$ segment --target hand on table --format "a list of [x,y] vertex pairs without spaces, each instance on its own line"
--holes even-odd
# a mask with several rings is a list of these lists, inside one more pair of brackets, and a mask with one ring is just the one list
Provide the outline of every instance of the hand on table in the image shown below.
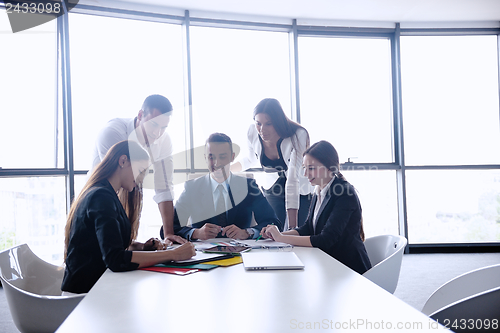
[[143,250],[146,251],[164,250],[166,249],[168,245],[163,241],[157,238],[151,238],[145,242],[143,246]]
[[217,225],[209,223],[205,223],[201,228],[197,229],[193,232],[192,237],[194,239],[206,240],[208,239],[215,238],[221,230],[221,227]]
[[181,244],[187,243],[187,240],[179,236],[171,234],[167,234],[166,236],[165,234],[164,242],[169,245],[166,246],[168,246],[172,245],[173,242]]
[[233,225],[235,224],[224,227],[222,230],[222,235],[227,237],[230,238],[242,240],[244,239],[248,239],[249,235],[247,231],[245,229],[241,229],[235,225]]

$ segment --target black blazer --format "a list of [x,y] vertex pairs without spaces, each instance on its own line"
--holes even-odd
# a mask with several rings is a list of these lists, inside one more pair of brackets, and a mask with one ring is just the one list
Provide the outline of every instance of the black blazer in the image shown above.
[[[227,211],[227,225],[233,224],[242,229],[250,227],[252,220],[252,212],[257,224],[254,228],[259,230],[270,224],[274,224],[282,230],[282,223],[277,217],[273,209],[263,195],[254,179],[239,176],[232,174],[228,191],[233,207]],[[208,175],[186,182],[184,190],[175,204],[174,223],[174,233],[182,237],[186,238],[192,228],[200,228],[206,223],[210,223],[219,225],[216,215],[210,177],[210,173]],[[163,239],[163,227],[159,232]],[[186,226],[191,219],[191,227]],[[221,232],[217,237],[222,237]]]
[[76,212],[70,232],[65,271],[62,284],[62,290],[75,293],[87,293],[108,267],[114,272],[135,270],[139,265],[131,262],[132,252],[125,249],[130,245],[131,229],[131,224],[113,188],[108,181],[104,181],[91,189],[81,202]]
[[364,244],[360,237],[361,217],[361,208],[359,200],[354,187],[346,181],[341,180],[336,176],[328,191],[318,213],[319,218],[314,232],[312,219],[317,199],[317,195],[313,196],[309,210],[309,214],[304,225],[296,229],[301,236],[310,236],[310,240],[313,247],[319,248],[358,273],[362,274],[372,267],[368,257]]

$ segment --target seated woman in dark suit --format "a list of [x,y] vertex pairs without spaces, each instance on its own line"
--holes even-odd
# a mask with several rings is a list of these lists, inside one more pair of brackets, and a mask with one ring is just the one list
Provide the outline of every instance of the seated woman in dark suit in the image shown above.
[[269,238],[294,245],[319,248],[355,271],[361,274],[372,268],[363,242],[364,236],[360,203],[354,187],[349,183],[339,171],[339,160],[337,152],[333,146],[327,141],[319,141],[304,152],[303,163],[305,174],[312,185],[316,185],[315,193],[312,199],[308,217],[305,224],[298,228],[282,233],[274,226],[269,226],[261,230],[263,237]]
[[102,161],[93,171],[79,196],[73,203],[69,213],[65,230],[65,272],[61,288],[63,292],[76,293],[87,293],[108,267],[115,272],[132,270],[171,260],[183,260],[191,258],[195,253],[192,243],[187,243],[173,250],[164,250],[167,246],[159,240],[151,239],[144,243],[134,242],[137,234],[142,203],[142,190],[140,186],[149,165],[149,155],[137,143],[130,141],[122,141],[112,146]]

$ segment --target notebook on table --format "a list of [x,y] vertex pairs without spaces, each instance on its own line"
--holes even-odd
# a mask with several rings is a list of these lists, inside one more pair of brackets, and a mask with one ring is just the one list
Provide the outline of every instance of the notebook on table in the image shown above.
[[224,254],[206,253],[198,251],[196,251],[196,255],[189,259],[180,261],[173,261],[165,262],[164,264],[168,265],[172,265],[181,266],[190,265],[218,260],[226,259],[234,257],[234,255],[230,254]]
[[243,264],[246,270],[278,270],[303,269],[304,265],[294,252],[269,252],[246,252],[241,254],[243,260]]

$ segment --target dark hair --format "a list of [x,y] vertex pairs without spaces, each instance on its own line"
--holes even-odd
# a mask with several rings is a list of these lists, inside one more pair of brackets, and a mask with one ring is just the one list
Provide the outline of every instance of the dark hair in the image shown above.
[[[347,181],[345,177],[340,173],[340,168],[339,157],[337,152],[333,145],[327,141],[323,140],[315,143],[305,151],[303,155],[309,155],[316,159],[341,180]],[[365,238],[363,224],[363,219],[361,216],[360,227],[360,237],[363,242]]]
[[231,140],[230,137],[225,134],[221,133],[212,133],[206,141],[205,146],[209,143],[215,142],[220,143],[224,143],[224,142],[229,144],[231,150],[231,154],[233,154],[233,145]]
[[304,152],[304,156],[307,154],[313,157],[326,167],[334,174],[343,177],[340,173],[340,168],[339,157],[337,152],[335,148],[327,141],[323,140],[315,143]]
[[[64,258],[66,259],[67,250],[69,242],[69,237],[72,224],[75,218],[76,212],[82,201],[90,191],[97,184],[110,177],[115,173],[119,166],[119,158],[124,155],[131,161],[136,161],[149,160],[149,155],[139,144],[133,141],[129,141],[125,140],[117,143],[110,148],[104,158],[95,168],[90,175],[82,190],[76,200],[72,203],[65,228],[65,253]],[[135,188],[131,193],[121,188],[118,194],[119,199],[130,221],[132,230],[130,242],[137,237],[140,215],[142,208],[142,190],[139,188]]]
[[[296,137],[296,133],[299,128],[301,128],[305,130],[307,134],[306,148],[309,147],[309,135],[304,127],[288,118],[284,112],[282,107],[278,100],[271,98],[267,98],[260,101],[254,109],[253,114],[254,121],[256,115],[262,113],[268,115],[271,119],[274,128],[279,136],[284,139],[291,137]],[[294,142],[297,140],[292,140],[292,144],[296,150],[297,148]]]
[[157,109],[160,113],[164,114],[172,111],[174,109],[173,108],[169,100],[165,97],[161,95],[157,94],[153,95],[151,95],[146,98],[142,106],[142,110],[143,110],[145,114],[149,114],[151,112],[155,109]]

